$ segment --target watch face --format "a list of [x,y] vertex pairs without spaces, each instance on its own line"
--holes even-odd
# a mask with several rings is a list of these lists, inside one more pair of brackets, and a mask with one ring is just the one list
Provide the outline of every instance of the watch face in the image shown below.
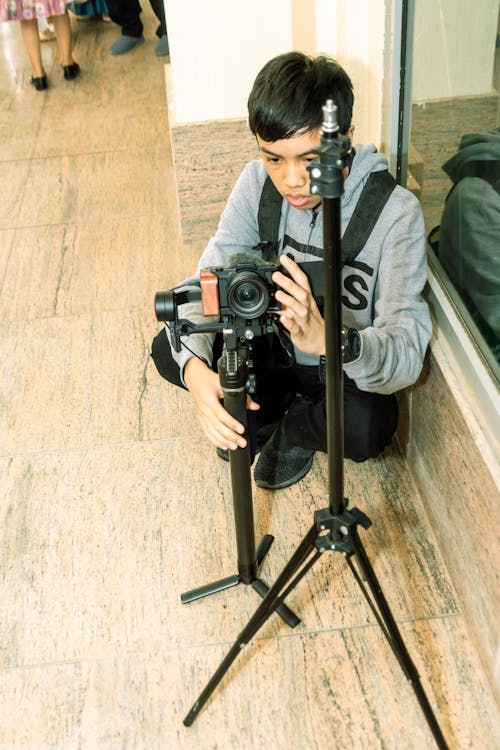
[[354,329],[351,329],[349,337],[349,347],[351,350],[353,357],[356,358],[359,356],[361,343],[360,338],[359,332]]
[[361,349],[361,338],[359,333],[356,329],[352,328],[347,329],[343,328],[342,331],[343,344],[342,342],[343,358],[343,362],[347,363],[351,362],[359,357]]

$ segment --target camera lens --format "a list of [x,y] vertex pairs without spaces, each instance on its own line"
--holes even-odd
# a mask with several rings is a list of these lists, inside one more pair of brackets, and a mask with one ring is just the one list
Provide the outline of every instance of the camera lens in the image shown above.
[[174,321],[175,319],[175,306],[174,293],[170,291],[164,291],[162,292],[158,292],[155,296],[155,312],[157,320],[161,322]]
[[242,318],[251,319],[259,317],[268,309],[270,296],[267,285],[265,281],[258,273],[248,270],[244,270],[236,273],[231,279],[229,283],[227,292],[228,304],[233,313]]

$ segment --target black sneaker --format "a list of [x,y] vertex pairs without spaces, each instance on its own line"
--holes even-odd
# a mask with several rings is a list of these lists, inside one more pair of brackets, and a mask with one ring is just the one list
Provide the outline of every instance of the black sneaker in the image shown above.
[[306,475],[312,466],[314,451],[290,443],[287,439],[282,421],[262,450],[254,470],[254,478],[257,486],[267,489],[281,489],[289,486],[297,482]]
[[219,447],[216,448],[216,453],[219,458],[227,462],[229,461],[229,452],[227,449],[223,449]]

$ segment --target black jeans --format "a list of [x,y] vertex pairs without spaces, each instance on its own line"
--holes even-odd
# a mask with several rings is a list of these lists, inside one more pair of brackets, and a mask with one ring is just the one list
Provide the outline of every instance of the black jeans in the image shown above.
[[[299,365],[284,366],[286,359],[281,355],[279,342],[273,337],[273,341],[263,338],[254,340],[253,353],[256,393],[253,399],[261,404],[261,409],[255,413],[258,427],[279,420],[297,398],[304,397],[305,408],[300,409],[300,420],[285,420],[286,434],[290,442],[303,447],[326,452],[327,448],[326,401],[325,386],[319,379],[318,368]],[[344,456],[358,462],[378,456],[392,440],[398,421],[398,404],[395,396],[362,391],[344,374]],[[170,342],[164,328],[152,341],[152,356],[159,374],[173,384],[182,387],[178,366],[172,356]],[[212,366],[215,372],[222,349],[222,336],[217,334],[214,345]]]
[[[106,0],[109,15],[113,22],[121,27],[123,36],[140,37],[143,32],[143,25],[140,16],[142,9],[138,0]],[[150,0],[151,6],[160,23],[159,27],[156,31],[157,36],[160,37],[166,34],[166,26],[163,0]]]

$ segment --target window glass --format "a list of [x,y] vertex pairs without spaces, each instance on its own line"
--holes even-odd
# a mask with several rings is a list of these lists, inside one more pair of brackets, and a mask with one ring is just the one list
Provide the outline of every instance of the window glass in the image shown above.
[[421,199],[430,246],[429,261],[434,273],[438,275],[488,367],[498,382],[500,370],[500,120],[499,116],[500,58],[499,0],[484,0],[472,4],[463,0],[420,0],[415,4],[410,144],[408,170],[408,185]]

